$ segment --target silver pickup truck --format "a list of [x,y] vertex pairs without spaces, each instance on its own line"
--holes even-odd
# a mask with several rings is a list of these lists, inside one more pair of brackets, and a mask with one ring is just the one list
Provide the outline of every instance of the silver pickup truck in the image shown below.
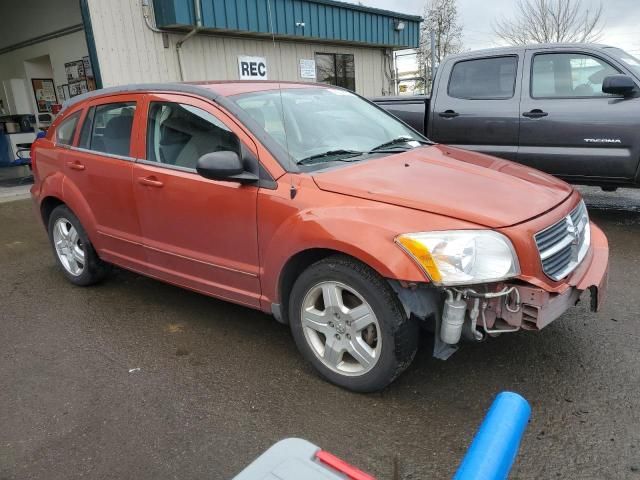
[[371,100],[435,141],[501,157],[531,166],[574,183],[597,185],[608,191],[623,186],[640,186],[640,60],[618,48],[593,44],[546,44],[475,51],[448,57],[441,64],[435,77],[431,97],[423,96],[378,97]]

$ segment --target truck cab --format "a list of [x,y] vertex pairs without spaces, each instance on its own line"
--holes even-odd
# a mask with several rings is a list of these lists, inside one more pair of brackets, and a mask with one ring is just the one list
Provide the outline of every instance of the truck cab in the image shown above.
[[[501,157],[534,167],[574,183],[601,185],[605,188],[640,185],[640,61],[618,48],[591,44],[550,44],[494,49],[464,53],[445,58],[436,75],[431,98],[423,97],[419,100],[375,101],[380,105],[427,134],[434,141]],[[419,122],[416,103],[420,103],[425,115]]]

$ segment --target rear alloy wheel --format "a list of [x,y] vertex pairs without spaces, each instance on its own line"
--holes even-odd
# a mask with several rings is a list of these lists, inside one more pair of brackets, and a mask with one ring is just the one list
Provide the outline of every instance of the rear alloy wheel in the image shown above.
[[75,228],[68,219],[64,217],[60,217],[55,222],[53,228],[53,239],[55,250],[59,260],[66,272],[73,276],[77,276],[81,275],[84,269],[86,260],[85,259],[84,245]]
[[60,205],[53,210],[49,218],[48,227],[49,236],[53,249],[56,261],[69,281],[77,285],[85,286],[97,283],[105,277],[111,267],[99,258],[79,220],[71,210],[65,205]]
[[334,383],[351,390],[365,392],[380,390],[390,383],[409,366],[417,350],[418,328],[415,322],[407,318],[394,292],[388,283],[374,271],[365,265],[348,257],[337,255],[320,261],[305,270],[295,282],[291,295],[289,317],[293,336],[300,351],[316,368],[322,376]]

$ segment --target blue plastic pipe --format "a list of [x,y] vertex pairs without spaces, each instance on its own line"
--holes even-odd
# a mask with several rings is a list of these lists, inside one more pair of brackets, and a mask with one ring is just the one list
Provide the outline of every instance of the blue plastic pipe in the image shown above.
[[520,442],[527,425],[531,411],[529,404],[522,396],[512,392],[502,392],[496,397],[459,468],[453,480],[506,480],[516,457]]

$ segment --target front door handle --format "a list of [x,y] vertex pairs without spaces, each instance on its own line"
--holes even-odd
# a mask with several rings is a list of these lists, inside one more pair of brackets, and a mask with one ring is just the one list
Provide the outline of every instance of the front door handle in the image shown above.
[[532,118],[539,118],[544,117],[548,115],[548,113],[543,111],[540,109],[534,109],[526,113],[521,114],[525,117]]
[[73,170],[81,171],[85,170],[85,166],[80,162],[76,160],[77,161],[70,161],[66,162],[67,167]]
[[439,116],[445,118],[453,118],[459,116],[459,113],[458,113],[453,110],[447,110],[439,113]]
[[159,181],[155,176],[151,176],[147,177],[139,177],[137,182],[144,186],[147,186],[159,188],[163,186],[163,182]]

